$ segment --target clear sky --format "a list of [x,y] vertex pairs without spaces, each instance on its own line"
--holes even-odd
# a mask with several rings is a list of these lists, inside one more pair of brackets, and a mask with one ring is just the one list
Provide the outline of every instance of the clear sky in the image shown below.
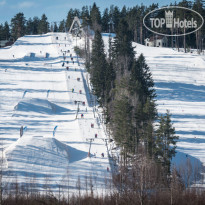
[[[149,5],[153,3],[158,3],[160,7],[161,6],[170,5],[168,4],[176,2],[173,0],[119,0],[94,0],[96,1],[90,0],[0,0],[0,23],[3,23],[8,20],[9,24],[12,17],[19,12],[23,12],[27,20],[30,17],[38,16],[40,18],[43,13],[45,13],[48,18],[49,23],[50,22],[55,21],[61,21],[61,20],[66,18],[68,10],[71,8],[76,8],[81,10],[82,6],[86,5],[90,6],[91,5],[95,2],[102,12],[104,8],[108,7],[113,4],[121,8],[125,5],[127,6],[125,7],[132,7],[136,5],[141,5],[142,3],[145,5]],[[177,3],[181,0],[176,0]]]

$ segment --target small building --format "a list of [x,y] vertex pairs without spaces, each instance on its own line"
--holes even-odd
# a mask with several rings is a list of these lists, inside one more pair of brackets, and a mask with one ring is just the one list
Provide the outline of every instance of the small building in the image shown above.
[[92,29],[91,30],[89,25],[86,25],[88,26],[83,25],[83,20],[78,18],[77,15],[76,18],[75,16],[71,26],[69,30],[69,34],[70,33],[74,35],[79,37],[86,36],[86,35],[90,36],[94,35],[94,31]]
[[156,36],[152,37],[145,39],[145,46],[152,47],[168,47],[168,40],[166,36]]

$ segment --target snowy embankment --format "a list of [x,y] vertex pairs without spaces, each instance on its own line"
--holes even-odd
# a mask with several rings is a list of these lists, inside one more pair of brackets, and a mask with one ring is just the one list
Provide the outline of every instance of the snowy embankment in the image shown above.
[[[133,42],[133,47],[135,47],[136,57],[143,53],[150,68],[154,79],[157,96],[157,108],[159,114],[165,114],[166,110],[170,110],[172,117],[172,121],[176,129],[176,133],[179,137],[179,140],[177,144],[177,155],[172,159],[173,165],[183,168],[189,165],[189,159],[192,166],[192,171],[199,169],[201,165],[205,166],[205,56],[196,54],[178,52],[170,48],[147,47]],[[103,37],[105,44],[105,48],[107,52],[109,45],[107,35]]]
[[[63,193],[73,193],[80,190],[81,188],[82,192],[88,190],[96,193],[107,193],[112,185],[109,181],[111,177],[109,161],[107,153],[106,138],[98,118],[94,116],[93,110],[93,106],[88,95],[87,87],[82,78],[86,73],[81,60],[75,54],[73,48],[76,42],[71,36],[64,33],[50,33],[50,34],[34,36],[26,36],[18,39],[12,47],[0,49],[0,76],[2,76],[0,83],[0,96],[1,100],[0,105],[0,132],[1,144],[4,149],[3,153],[5,157],[4,165],[4,185],[11,185],[15,182],[21,183],[25,188],[30,190],[39,189],[43,191],[56,191],[60,188]],[[25,127],[23,136],[20,139],[20,126]],[[56,128],[55,136],[53,137],[54,128]],[[79,114],[76,113],[79,106]],[[91,123],[95,125],[91,129]],[[88,157],[89,149],[91,157]],[[104,157],[100,156],[104,152]]]

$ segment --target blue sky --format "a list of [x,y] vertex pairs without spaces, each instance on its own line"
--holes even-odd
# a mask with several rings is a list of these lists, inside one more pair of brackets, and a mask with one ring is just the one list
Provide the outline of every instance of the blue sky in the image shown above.
[[[76,8],[81,9],[83,5],[87,5],[89,6],[93,4],[93,2],[96,2],[97,6],[101,8],[100,9],[102,12],[107,6],[108,8],[111,4],[116,5],[120,8],[122,8],[125,4],[128,8],[134,6],[138,4],[139,5],[142,3],[146,5],[149,5],[153,3],[157,3],[161,6],[167,5],[176,1],[174,0],[160,0],[156,1],[152,0],[94,0],[96,1],[90,0],[31,0],[0,0],[0,23],[3,23],[8,20],[9,24],[12,17],[19,12],[23,12],[27,20],[30,17],[38,16],[39,18],[44,13],[47,15],[49,22],[56,21],[60,21],[65,18],[66,18],[68,10],[71,8]],[[177,3],[180,0],[176,0]]]

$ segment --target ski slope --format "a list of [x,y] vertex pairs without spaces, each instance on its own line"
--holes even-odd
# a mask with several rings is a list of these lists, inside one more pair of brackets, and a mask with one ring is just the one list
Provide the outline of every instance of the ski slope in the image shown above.
[[[89,92],[88,75],[85,71],[82,59],[78,59],[73,50],[75,45],[84,47],[84,40],[62,33],[50,33],[45,35],[25,36],[17,40],[13,46],[0,49],[0,140],[2,151],[4,176],[3,180],[4,186],[11,186],[16,182],[22,183],[25,189],[57,192],[60,188],[63,193],[74,193],[88,190],[97,194],[108,193],[112,186],[111,179],[111,173],[107,149],[106,137],[99,113],[95,112],[94,97]],[[157,94],[157,106],[159,114],[164,114],[168,108],[172,114],[172,119],[179,139],[176,156],[172,163],[182,164],[188,157],[194,162],[205,164],[205,108],[205,58],[200,55],[179,53],[169,48],[152,48],[133,43],[137,56],[143,53],[152,72],[155,83],[155,87]],[[108,36],[104,35],[105,48],[108,49]],[[24,135],[20,138],[20,126],[24,126]],[[64,60],[63,51],[67,51]],[[77,116],[78,103],[79,104],[79,112]],[[91,128],[91,123],[94,123],[94,128]],[[90,148],[90,157],[87,156]],[[72,54],[73,62],[69,55]],[[85,115],[82,119],[81,114]],[[56,127],[55,135],[53,132]]]
[[184,166],[188,157],[192,161],[193,168],[197,164],[199,159],[204,166],[205,164],[205,112],[205,62],[202,55],[178,52],[169,48],[153,48],[147,47],[134,43],[136,55],[143,53],[150,68],[154,79],[157,96],[157,107],[159,114],[165,114],[166,110],[170,110],[172,117],[172,121],[176,130],[176,134],[179,136],[179,140],[177,144],[177,154],[173,161],[175,164]]
[[[26,189],[33,190],[50,191],[54,192],[60,190],[64,193],[74,193],[80,190],[84,192],[87,190],[97,193],[107,193],[111,186],[111,173],[107,149],[107,139],[100,122],[99,113],[94,113],[95,108],[92,101],[93,97],[89,92],[86,84],[87,74],[84,68],[83,61],[77,57],[73,49],[75,45],[75,40],[71,36],[64,33],[50,33],[45,35],[27,36],[18,39],[13,46],[0,49],[0,131],[0,141],[3,152],[4,161],[3,166],[4,174],[3,181],[5,186],[11,186],[16,182],[20,183]],[[20,139],[20,128],[22,125],[24,129],[24,134]],[[72,62],[70,54],[72,54],[73,61]],[[91,123],[95,125],[91,129]],[[88,154],[90,148],[90,157],[89,158]],[[79,111],[77,116],[78,105]],[[82,93],[78,93],[81,89]]]
[[[196,166],[205,165],[205,56],[196,54],[178,52],[170,48],[147,47],[137,43],[132,43],[137,57],[142,53],[145,57],[147,63],[151,70],[155,85],[157,97],[157,107],[159,115],[166,113],[166,109],[170,111],[172,115],[172,121],[176,130],[176,134],[179,136],[179,140],[177,144],[177,153],[175,157],[172,161],[176,166],[185,166],[187,159],[191,160],[193,170]],[[105,48],[108,53],[108,36],[103,35],[103,39],[105,44]]]

